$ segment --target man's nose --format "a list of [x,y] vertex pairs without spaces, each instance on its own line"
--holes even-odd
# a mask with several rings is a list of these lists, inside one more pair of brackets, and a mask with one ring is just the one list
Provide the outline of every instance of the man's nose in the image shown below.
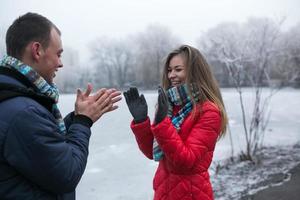
[[63,67],[63,63],[62,63],[61,59],[59,59],[58,68],[62,68]]

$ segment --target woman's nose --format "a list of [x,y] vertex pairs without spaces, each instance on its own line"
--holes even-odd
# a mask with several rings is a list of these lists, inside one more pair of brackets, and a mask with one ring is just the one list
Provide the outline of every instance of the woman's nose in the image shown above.
[[169,72],[169,77],[170,79],[175,77],[176,75],[173,70]]

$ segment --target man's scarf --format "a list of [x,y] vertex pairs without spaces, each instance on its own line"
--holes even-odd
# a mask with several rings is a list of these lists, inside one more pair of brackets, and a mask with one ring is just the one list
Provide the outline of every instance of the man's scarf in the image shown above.
[[[193,104],[192,103],[191,98],[188,93],[188,88],[186,84],[181,85],[173,87],[167,90],[168,99],[169,103],[168,113],[168,117],[170,117],[173,125],[177,130],[179,132],[181,125],[186,117],[191,112],[193,108]],[[154,137],[153,146],[153,157],[155,161],[160,161],[164,153],[163,152],[160,148],[155,138]],[[191,88],[191,92],[195,102],[199,102],[199,89],[198,91],[192,83]],[[178,106],[182,106],[182,107],[177,114],[173,116],[173,107],[174,105]]]
[[2,60],[0,62],[0,67],[5,67],[7,68],[16,70],[23,75],[35,86],[39,93],[40,93],[54,100],[55,103],[53,104],[52,109],[52,113],[55,118],[61,134],[65,134],[66,132],[66,128],[62,117],[58,107],[57,105],[59,96],[59,93],[57,88],[54,84],[50,84],[42,77],[31,67],[23,63],[19,60],[13,57],[9,56],[4,56]]

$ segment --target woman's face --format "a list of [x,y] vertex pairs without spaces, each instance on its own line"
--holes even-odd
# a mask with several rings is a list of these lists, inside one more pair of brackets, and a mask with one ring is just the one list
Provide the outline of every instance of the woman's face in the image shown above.
[[183,57],[179,54],[171,58],[169,65],[167,69],[167,75],[172,87],[177,86],[178,86],[185,83],[186,77],[186,68]]

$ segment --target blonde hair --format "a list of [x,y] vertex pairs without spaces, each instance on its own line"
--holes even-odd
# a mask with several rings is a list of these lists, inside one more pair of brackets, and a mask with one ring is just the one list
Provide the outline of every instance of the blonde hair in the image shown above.
[[[166,59],[163,71],[162,84],[165,90],[171,87],[171,83],[168,77],[168,68],[171,60],[174,56],[179,55],[183,58],[185,63],[186,69],[186,83],[188,86],[189,93],[191,94],[191,84],[195,84],[193,85],[196,86],[200,93],[199,99],[199,103],[201,104],[208,100],[212,102],[219,108],[221,116],[221,131],[220,136],[223,136],[225,134],[228,120],[225,108],[220,90],[217,82],[213,74],[209,65],[202,54],[201,54],[199,50],[193,47],[187,45],[183,45],[168,54]],[[194,105],[195,101],[190,94]],[[194,112],[196,112],[196,106],[194,106]]]

